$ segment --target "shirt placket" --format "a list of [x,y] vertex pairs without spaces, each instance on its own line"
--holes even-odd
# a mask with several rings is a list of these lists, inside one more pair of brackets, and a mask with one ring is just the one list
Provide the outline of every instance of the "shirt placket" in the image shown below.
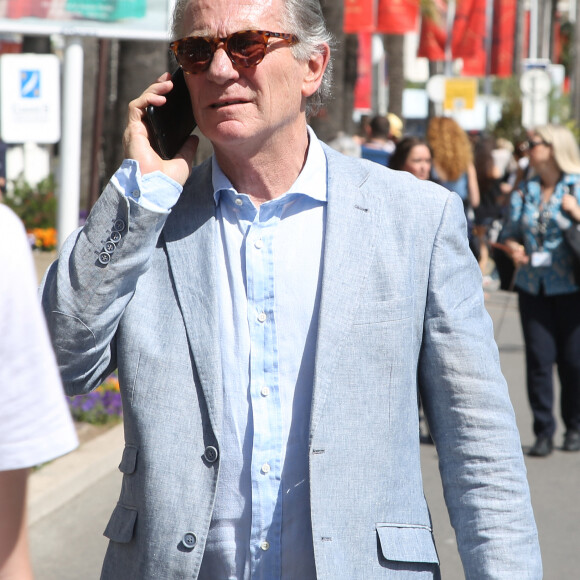
[[250,391],[253,426],[253,437],[251,471],[252,491],[252,517],[251,534],[252,578],[280,578],[281,568],[281,509],[276,510],[281,481],[282,421],[278,374],[278,360],[275,301],[273,241],[281,207],[273,203],[262,206],[247,232],[245,250],[248,322],[250,337]]

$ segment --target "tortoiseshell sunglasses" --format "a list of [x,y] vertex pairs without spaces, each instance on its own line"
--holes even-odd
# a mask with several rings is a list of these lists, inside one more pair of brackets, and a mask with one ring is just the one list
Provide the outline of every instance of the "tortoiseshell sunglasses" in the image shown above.
[[213,37],[191,36],[171,42],[170,47],[174,54],[179,65],[187,74],[197,74],[208,69],[216,51],[222,44],[226,53],[234,65],[246,68],[255,67],[262,61],[265,56],[268,44],[270,38],[276,38],[293,45],[298,42],[298,38],[292,34],[253,30],[246,30],[233,33],[225,37]]

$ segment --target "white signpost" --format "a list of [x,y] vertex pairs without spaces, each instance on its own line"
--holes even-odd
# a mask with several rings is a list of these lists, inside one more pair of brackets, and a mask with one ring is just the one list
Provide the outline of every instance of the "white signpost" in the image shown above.
[[[60,168],[57,227],[60,247],[66,238],[78,227],[80,196],[80,157],[82,122],[83,46],[83,36],[140,40],[168,40],[170,18],[175,0],[3,0],[0,4],[0,33],[13,33],[44,36],[58,34],[66,36],[63,70],[62,131],[60,151]],[[41,143],[43,138],[42,131],[37,128],[33,139],[34,143]],[[37,113],[29,110],[30,118]],[[60,80],[56,71],[53,78]],[[38,59],[39,55],[34,55],[34,60]]]
[[548,98],[551,88],[551,80],[549,74],[545,71],[541,69],[531,69],[523,73],[520,79],[520,88],[523,94],[522,105],[522,124],[524,128],[528,129],[548,123],[548,119],[549,103]]

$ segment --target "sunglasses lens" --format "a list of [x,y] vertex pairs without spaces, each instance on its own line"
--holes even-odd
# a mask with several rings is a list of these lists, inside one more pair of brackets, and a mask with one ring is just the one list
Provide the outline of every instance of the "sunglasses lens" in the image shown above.
[[265,56],[267,41],[263,36],[253,31],[246,31],[233,34],[228,40],[227,45],[228,53],[237,66],[250,67],[257,65]]
[[193,73],[197,73],[206,69],[210,62],[212,57],[212,48],[209,42],[202,38],[190,37],[179,42],[176,53],[176,58],[178,62],[186,72]]

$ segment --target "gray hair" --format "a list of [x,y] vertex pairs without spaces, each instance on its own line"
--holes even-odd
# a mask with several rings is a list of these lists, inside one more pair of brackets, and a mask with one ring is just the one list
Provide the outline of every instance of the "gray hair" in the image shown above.
[[534,128],[533,132],[542,138],[546,143],[552,145],[552,152],[555,160],[560,170],[569,174],[576,174],[580,173],[580,151],[576,140],[573,134],[567,127],[560,125],[549,124]]
[[[283,0],[284,6],[283,23],[286,29],[280,32],[293,33],[300,41],[292,47],[293,54],[298,60],[303,61],[309,60],[314,55],[324,53],[323,45],[327,44],[332,47],[334,40],[332,34],[328,31],[319,0]],[[333,64],[331,58],[324,73],[321,83],[317,91],[307,99],[306,108],[306,116],[310,117],[318,113],[324,104],[331,96]],[[171,31],[173,38],[180,38],[184,33],[182,28],[186,9],[192,0],[176,0],[172,18]]]

